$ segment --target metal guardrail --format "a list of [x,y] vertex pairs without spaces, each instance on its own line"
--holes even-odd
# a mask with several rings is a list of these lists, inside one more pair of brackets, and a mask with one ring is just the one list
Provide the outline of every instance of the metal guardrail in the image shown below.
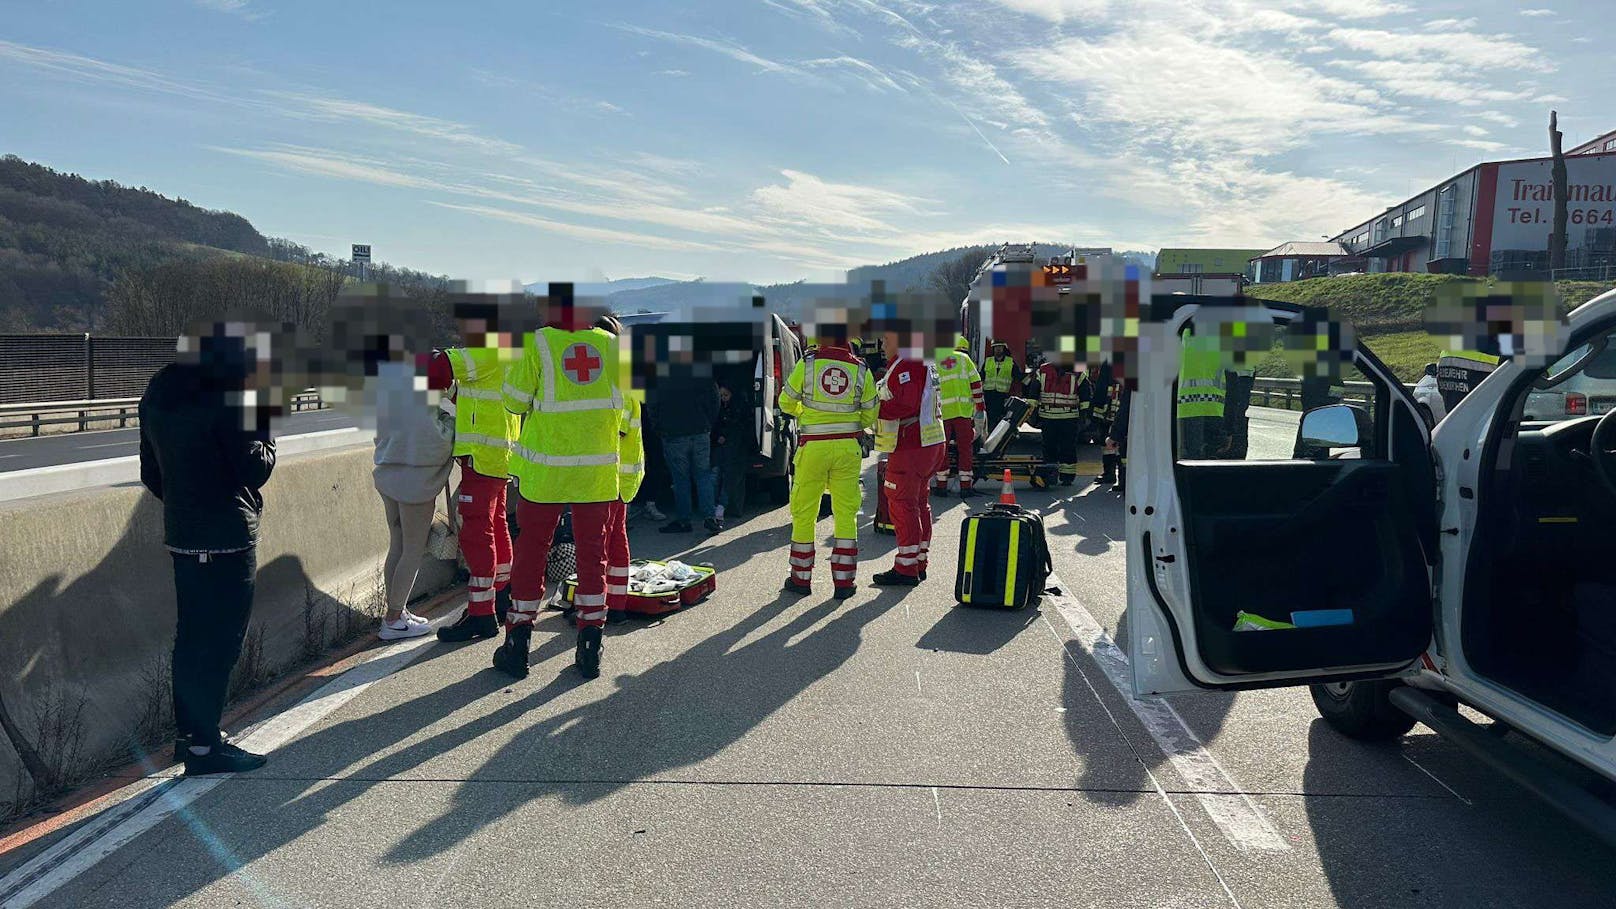
[[[1302,407],[1301,396],[1301,380],[1294,378],[1257,377],[1254,381],[1251,396],[1253,405],[1300,411]],[[1331,386],[1330,393],[1345,402],[1360,403],[1367,407],[1372,405],[1375,395],[1375,385],[1366,381],[1350,381]],[[1412,391],[1412,385],[1404,385],[1407,390]]]
[[[130,398],[9,404],[0,405],[0,432],[25,428],[30,430],[29,437],[39,437],[44,427],[76,425],[76,432],[87,431],[92,423],[102,423],[116,420],[118,428],[125,428],[138,420],[139,397]],[[325,405],[318,390],[308,389],[292,397],[292,412],[323,409]]]

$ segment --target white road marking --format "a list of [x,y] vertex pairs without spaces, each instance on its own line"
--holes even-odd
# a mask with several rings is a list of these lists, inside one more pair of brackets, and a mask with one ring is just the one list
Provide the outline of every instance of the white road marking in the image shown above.
[[917,688],[917,693],[922,695],[924,694],[921,682],[920,672],[917,669],[914,674]]
[[103,443],[92,445],[84,445],[78,446],[78,450],[86,450],[102,448],[119,447],[137,443],[131,440],[119,441],[121,442]]
[[1474,807],[1473,802],[1463,796],[1425,767],[1404,753],[1402,757],[1468,807]]
[[[1187,822],[1150,767],[1141,761],[1141,768],[1154,789],[1197,853],[1236,909],[1243,909],[1239,901]],[[1091,692],[1119,735],[1123,735],[1120,724],[1087,674],[1066,646],[1065,641],[1047,618],[1041,616],[1052,634],[1062,646],[1062,652]]]
[[[1234,847],[1244,851],[1284,852],[1292,848],[1258,805],[1241,789],[1170,704],[1162,698],[1136,698],[1132,695],[1128,659],[1093,616],[1070,596],[1059,594],[1047,596],[1075,635],[1080,646],[1096,662],[1189,787],[1196,791],[1196,799]],[[1052,575],[1050,584],[1069,589]]]
[[[187,807],[229,778],[225,776],[187,778],[171,776],[141,780],[127,787],[135,793],[0,880],[0,906],[4,909],[26,909],[81,875],[131,841]],[[432,635],[402,642],[379,650],[376,655],[335,678],[286,711],[263,722],[233,741],[250,752],[269,753],[284,745],[382,679],[404,668],[437,639]]]
[[942,823],[942,817],[939,792],[937,787],[934,786],[930,789],[934,799],[934,805],[936,817],[939,827]]

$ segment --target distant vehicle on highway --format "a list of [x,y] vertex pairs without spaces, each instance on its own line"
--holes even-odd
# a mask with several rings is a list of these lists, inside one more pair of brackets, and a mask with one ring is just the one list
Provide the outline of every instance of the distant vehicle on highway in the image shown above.
[[[1135,693],[1142,695],[1307,685],[1323,720],[1345,736],[1368,740],[1397,739],[1421,721],[1616,845],[1616,807],[1602,795],[1616,779],[1616,564],[1609,550],[1616,513],[1616,290],[1573,311],[1563,356],[1545,368],[1506,358],[1429,432],[1413,397],[1381,362],[1359,345],[1352,361],[1376,389],[1374,420],[1358,420],[1349,405],[1331,404],[1307,410],[1298,425],[1297,453],[1357,449],[1358,458],[1321,457],[1241,462],[1176,460],[1174,454],[1175,334],[1190,320],[1214,321],[1217,312],[1190,305],[1159,326],[1168,370],[1143,376],[1131,412],[1126,511],[1127,613]],[[1606,786],[1586,787],[1567,766],[1507,740],[1499,731],[1514,732],[1602,776]],[[1295,306],[1266,303],[1276,323],[1299,317]],[[1456,710],[1464,704],[1495,720],[1491,732]]]
[[1561,420],[1578,417],[1603,415],[1616,408],[1616,345],[1606,345],[1603,338],[1597,340],[1598,349],[1573,352],[1586,357],[1586,361],[1578,369],[1558,378],[1547,376],[1534,385],[1534,391],[1528,394],[1523,415],[1523,420],[1540,422]]

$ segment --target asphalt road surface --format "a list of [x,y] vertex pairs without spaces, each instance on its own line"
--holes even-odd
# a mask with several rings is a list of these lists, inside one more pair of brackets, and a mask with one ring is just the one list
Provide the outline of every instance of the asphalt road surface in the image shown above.
[[[63,433],[27,438],[0,440],[0,473],[50,466],[110,459],[138,455],[138,429],[130,428],[76,433]],[[278,437],[353,427],[355,423],[352,417],[328,410],[289,414],[274,434]]]
[[[1114,492],[1084,485],[1018,495],[1044,512],[1062,593],[1035,609],[996,613],[955,607],[950,593],[964,503],[941,499],[929,581],[908,592],[864,586],[851,601],[833,601],[822,547],[811,597],[780,596],[789,536],[784,509],[756,515],[710,540],[633,528],[635,554],[712,562],[720,571],[717,597],[677,615],[609,627],[602,678],[584,683],[570,669],[573,634],[553,612],[536,628],[531,677],[516,683],[488,668],[494,642],[443,646],[431,639],[381,650],[364,681],[248,732],[246,741],[276,744],[264,771],[214,782],[185,781],[154,801],[151,827],[120,825],[107,836],[129,841],[97,861],[94,848],[55,867],[63,884],[36,903],[45,907],[678,907],[792,906],[947,907],[1608,907],[1616,890],[1616,855],[1422,726],[1396,744],[1374,747],[1342,739],[1317,718],[1305,690],[1280,689],[1137,703],[1117,688],[1117,640],[1125,654],[1123,508]],[[860,583],[892,561],[893,538],[873,535],[863,518]],[[0,873],[14,869],[38,848],[0,858]]]

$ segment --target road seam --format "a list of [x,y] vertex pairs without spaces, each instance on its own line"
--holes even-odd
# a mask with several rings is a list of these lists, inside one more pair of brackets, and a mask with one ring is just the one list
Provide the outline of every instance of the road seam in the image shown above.
[[[1045,595],[1075,635],[1079,646],[1093,659],[1192,791],[1206,812],[1233,846],[1244,852],[1289,852],[1290,846],[1261,809],[1220,764],[1171,705],[1161,698],[1137,698],[1132,694],[1128,659],[1095,618],[1073,598],[1063,593]],[[1052,574],[1049,585],[1062,591],[1070,589]]]

